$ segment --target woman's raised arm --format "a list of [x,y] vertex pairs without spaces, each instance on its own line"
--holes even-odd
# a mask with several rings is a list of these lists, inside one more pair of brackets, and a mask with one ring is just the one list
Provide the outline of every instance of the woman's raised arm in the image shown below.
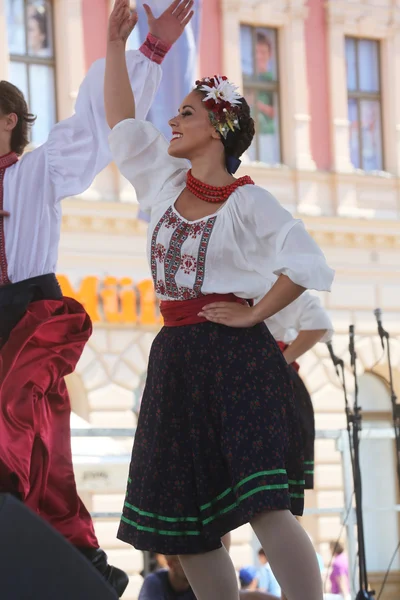
[[[125,48],[127,40],[137,22],[137,13],[129,9],[129,0],[116,0],[115,5],[109,20],[105,82],[105,103],[107,120],[111,129],[121,121],[130,118],[135,118],[135,101],[128,75],[125,57]],[[181,35],[193,16],[193,0],[174,0],[161,16],[156,18],[148,5],[144,5],[147,14],[149,29],[149,34],[141,48],[141,52],[151,60],[160,64],[168,51]]]
[[131,11],[129,7],[129,0],[116,0],[114,7],[109,20],[105,76],[104,92],[106,116],[109,127],[112,128],[121,121],[126,119],[135,117],[135,101],[131,85],[128,74],[125,52],[126,48],[126,43],[138,20],[136,11]]

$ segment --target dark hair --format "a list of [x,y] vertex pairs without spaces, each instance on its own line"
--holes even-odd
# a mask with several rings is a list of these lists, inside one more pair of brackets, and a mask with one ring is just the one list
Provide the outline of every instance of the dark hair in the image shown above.
[[344,551],[344,546],[338,541],[336,542],[332,541],[331,544],[331,548],[333,549],[333,553],[336,555],[342,554]]
[[37,117],[30,113],[24,96],[18,88],[9,82],[2,80],[0,83],[0,111],[3,115],[7,115],[13,113],[17,115],[18,120],[16,125],[12,132],[11,139],[11,150],[20,156],[29,142],[29,130],[35,121]]
[[[221,134],[221,140],[224,146],[226,156],[230,156],[239,159],[242,155],[250,146],[255,134],[255,124],[250,112],[250,108],[246,100],[242,96],[240,106],[236,116],[239,122],[240,129],[236,129],[233,131],[229,131],[225,139]],[[204,96],[207,95],[197,87],[195,90]]]
[[226,156],[232,156],[239,159],[242,155],[250,146],[253,140],[255,133],[255,124],[253,119],[251,116],[250,108],[246,100],[242,97],[241,102],[240,109],[237,115],[239,122],[240,129],[235,129],[235,131],[230,131],[225,139],[223,137],[222,141],[225,149]]
[[266,555],[265,552],[263,548],[260,548],[258,552],[258,555],[261,556],[265,557],[266,559]]
[[269,50],[272,54],[272,45],[271,41],[267,35],[262,32],[258,31],[256,35],[256,43],[258,44],[262,44],[266,45],[269,49]]

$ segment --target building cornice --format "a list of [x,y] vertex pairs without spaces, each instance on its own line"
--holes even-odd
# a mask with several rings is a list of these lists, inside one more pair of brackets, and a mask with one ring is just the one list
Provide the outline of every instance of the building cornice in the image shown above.
[[331,26],[339,25],[343,26],[346,33],[377,38],[386,38],[400,28],[400,7],[391,0],[379,4],[370,0],[360,0],[357,2],[349,2],[345,0],[326,0],[327,15],[328,21]]
[[224,13],[234,13],[239,16],[240,21],[244,22],[248,22],[252,24],[257,23],[261,25],[265,25],[274,26],[287,24],[290,19],[300,19],[305,20],[308,13],[307,0],[282,0],[278,2],[275,0],[222,0],[222,9]]

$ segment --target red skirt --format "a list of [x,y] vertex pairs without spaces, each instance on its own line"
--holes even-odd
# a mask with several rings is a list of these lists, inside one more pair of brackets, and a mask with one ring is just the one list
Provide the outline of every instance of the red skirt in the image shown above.
[[92,332],[92,325],[89,317],[81,305],[73,299],[63,298],[59,300],[42,300],[29,304],[26,313],[13,329],[0,351],[0,492],[15,493],[31,508],[42,516],[76,546],[98,547],[90,516],[77,494],[72,464],[70,433],[70,403],[64,377],[73,371]]

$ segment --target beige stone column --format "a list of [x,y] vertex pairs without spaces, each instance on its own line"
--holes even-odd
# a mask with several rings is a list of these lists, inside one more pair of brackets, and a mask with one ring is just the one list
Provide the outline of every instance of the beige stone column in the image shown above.
[[335,3],[330,2],[327,6],[328,30],[328,43],[329,69],[331,94],[331,112],[332,142],[333,146],[332,151],[332,156],[333,170],[339,172],[351,172],[354,170],[350,158],[349,127],[347,97],[347,83],[346,68],[345,45],[345,17],[339,5],[337,10]]
[[223,42],[222,45],[222,56],[223,72],[229,79],[242,87],[242,77],[240,47],[240,18],[241,0],[222,0],[222,21],[221,34]]
[[57,100],[58,118],[60,120],[71,116],[79,87],[85,75],[85,60],[83,38],[83,26],[81,0],[55,0],[54,5],[54,16],[56,61]]
[[280,56],[281,106],[284,162],[291,168],[302,170],[315,170],[316,166],[311,154],[310,139],[310,121],[307,80],[306,48],[305,43],[305,20],[307,16],[307,8],[304,0],[292,0],[288,13],[288,19],[286,25],[280,29]]
[[5,4],[5,0],[0,0],[0,80],[4,79],[7,80],[8,78],[8,66],[9,58],[8,51],[7,32],[6,25]]
[[381,42],[381,67],[383,134],[385,170],[394,175],[400,176],[400,32],[399,23],[397,26],[386,39]]

